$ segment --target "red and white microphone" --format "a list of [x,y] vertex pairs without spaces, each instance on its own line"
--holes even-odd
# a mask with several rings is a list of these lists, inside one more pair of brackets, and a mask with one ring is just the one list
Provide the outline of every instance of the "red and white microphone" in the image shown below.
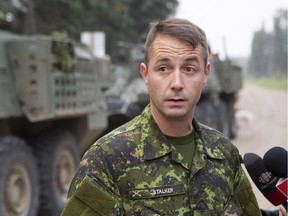
[[277,183],[276,186],[280,192],[281,191],[286,197],[287,199],[288,197],[288,189],[287,185],[288,187],[288,181],[286,177],[286,179],[284,178],[280,178]]

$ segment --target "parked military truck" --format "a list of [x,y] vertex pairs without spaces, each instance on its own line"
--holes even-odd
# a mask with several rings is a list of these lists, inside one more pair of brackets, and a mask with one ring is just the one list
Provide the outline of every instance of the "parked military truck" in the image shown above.
[[231,139],[236,138],[237,132],[235,117],[235,104],[237,100],[239,90],[241,89],[243,84],[242,69],[228,58],[224,60],[220,59],[217,54],[214,56],[210,50],[209,56],[209,60],[211,64],[211,71],[206,85],[203,91],[199,101],[196,108],[195,116],[199,121],[220,131],[224,134]]
[[[149,103],[149,98],[146,86],[140,75],[140,63],[144,61],[144,44],[131,43],[120,41],[115,49],[117,53],[111,61],[111,73],[106,73],[105,70],[100,70],[100,74],[103,81],[101,87],[108,113],[108,126],[102,134],[105,134],[130,120],[140,113]],[[83,32],[81,36],[82,42],[87,45],[96,56],[103,56],[105,59],[105,47],[102,45],[105,44],[105,33],[97,31],[98,32]]]
[[109,110],[109,128],[104,132],[107,132],[126,122],[142,112],[142,110],[147,106],[149,102],[149,98],[148,91],[144,82],[140,74],[140,63],[144,61],[144,45],[136,43],[137,44],[120,41],[118,44],[117,49],[118,53],[117,57],[113,60],[112,72],[114,81],[112,86],[104,92],[104,95],[108,110]]
[[101,88],[101,77],[98,70],[110,70],[110,63],[105,59],[96,58],[83,46],[77,46],[73,41],[61,36],[25,35],[11,32],[10,24],[13,20],[13,13],[15,8],[8,6],[9,1],[1,1],[0,6],[0,63],[0,215],[7,216],[33,216],[37,215],[46,216],[59,215],[66,201],[66,195],[71,181],[82,154],[87,148],[108,126],[108,114]]

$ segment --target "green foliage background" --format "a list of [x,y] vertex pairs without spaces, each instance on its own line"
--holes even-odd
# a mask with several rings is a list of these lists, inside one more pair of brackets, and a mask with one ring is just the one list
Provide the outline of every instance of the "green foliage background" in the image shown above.
[[252,73],[253,77],[258,78],[280,78],[287,79],[287,9],[282,9],[277,11],[274,17],[273,22],[273,31],[270,33],[265,30],[264,26],[258,31],[255,32],[252,42],[250,62],[249,63],[249,69]]
[[106,45],[107,53],[113,57],[116,52],[115,48],[118,41],[135,42],[141,42],[147,31],[150,22],[156,20],[162,19],[174,15],[178,5],[178,0],[31,0],[34,6],[35,28],[38,33],[46,34],[50,34],[55,31],[65,31],[72,39],[79,40],[81,31],[104,31],[106,34]]

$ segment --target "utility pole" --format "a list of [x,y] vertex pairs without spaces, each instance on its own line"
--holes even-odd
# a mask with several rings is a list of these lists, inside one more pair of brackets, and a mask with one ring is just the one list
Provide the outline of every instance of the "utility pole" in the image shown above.
[[226,43],[226,37],[224,36],[222,37],[223,49],[224,55],[224,59],[227,59],[228,57]]

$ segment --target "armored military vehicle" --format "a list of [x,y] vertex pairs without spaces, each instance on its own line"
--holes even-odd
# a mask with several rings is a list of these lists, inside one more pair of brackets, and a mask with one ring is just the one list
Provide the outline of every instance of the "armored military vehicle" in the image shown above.
[[118,53],[117,57],[115,57],[112,68],[113,79],[114,79],[112,87],[105,91],[104,94],[105,99],[109,112],[109,128],[104,132],[107,132],[120,125],[126,122],[135,116],[141,113],[142,110],[147,106],[149,102],[149,98],[148,91],[144,82],[140,74],[140,63],[144,61],[144,45],[125,42],[119,42],[117,47]]
[[71,181],[82,154],[87,148],[108,126],[108,113],[103,97],[101,86],[101,77],[98,70],[110,70],[109,60],[96,58],[85,46],[79,46],[74,42],[61,35],[48,36],[38,35],[26,35],[13,32],[13,23],[15,8],[19,9],[20,5],[11,6],[9,1],[1,1],[0,6],[0,121],[0,215],[11,216],[59,215],[66,201],[66,195]]
[[209,60],[211,64],[211,70],[209,78],[207,83],[203,91],[200,99],[197,105],[195,115],[197,119],[201,122],[218,130],[224,133],[228,137],[232,139],[236,137],[237,131],[235,117],[235,104],[237,100],[239,90],[242,88],[243,82],[242,72],[240,67],[231,61],[231,59],[227,58],[223,60],[220,59],[216,53],[214,56],[210,50],[209,56]]

